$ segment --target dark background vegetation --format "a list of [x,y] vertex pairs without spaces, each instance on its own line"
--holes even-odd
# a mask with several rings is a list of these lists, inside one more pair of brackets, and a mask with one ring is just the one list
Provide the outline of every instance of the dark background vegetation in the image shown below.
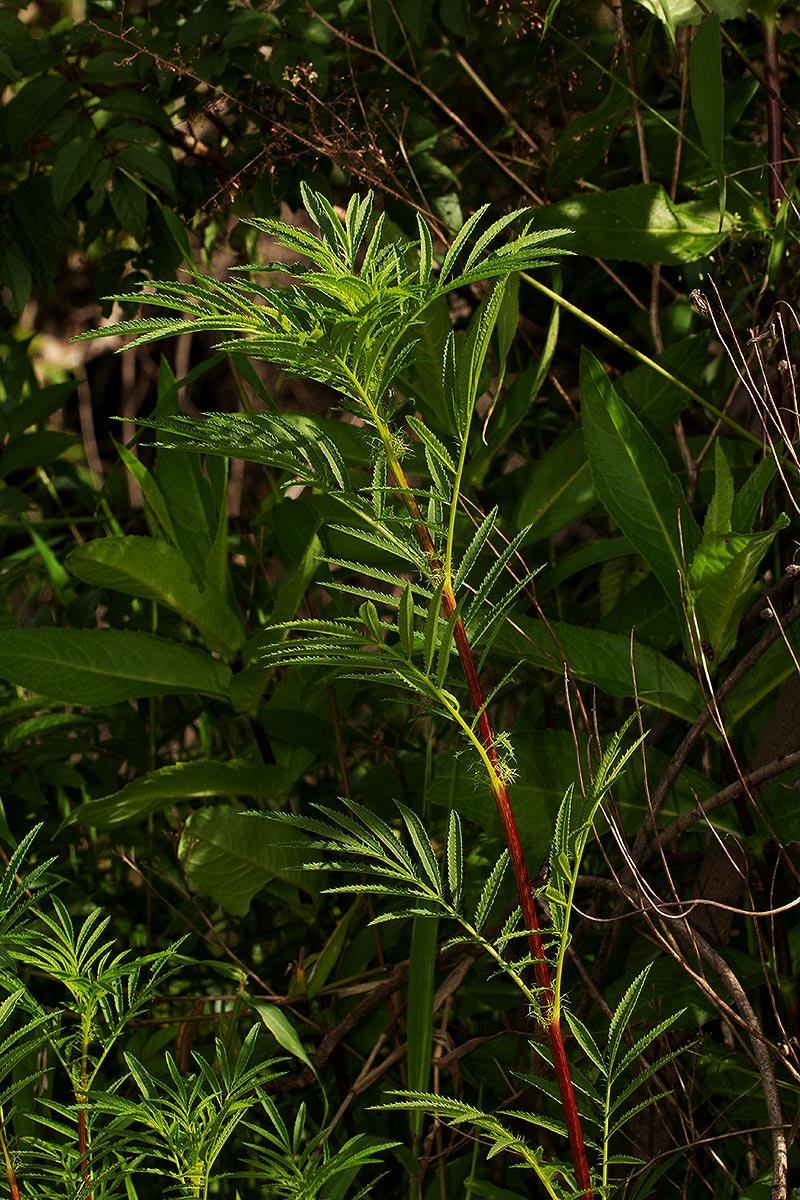
[[[70,337],[137,309],[102,299],[195,263],[213,275],[277,251],[240,219],[253,215],[301,222],[301,180],[342,204],[371,188],[392,235],[414,238],[419,211],[441,250],[480,204],[499,214],[529,204],[540,228],[573,227],[575,257],[520,286],[518,329],[500,402],[472,447],[471,497],[508,538],[529,524],[521,554],[543,569],[520,616],[551,627],[494,704],[495,727],[512,731],[519,781],[512,791],[532,871],[545,859],[559,797],[641,698],[647,756],[634,759],[614,798],[616,837],[604,822],[585,861],[570,971],[574,1011],[600,1029],[629,981],[651,961],[643,1022],[686,1009],[661,1048],[689,1047],[663,1074],[671,1093],[630,1128],[634,1152],[666,1171],[656,1186],[672,1196],[756,1199],[788,1193],[775,1174],[777,1124],[789,1139],[789,1188],[800,1185],[796,1147],[800,1022],[797,998],[800,711],[796,653],[796,389],[798,22],[794,6],[744,5],[718,26],[698,8],[694,25],[667,25],[639,4],[456,0],[88,3],[4,5],[0,14],[0,302],[0,520],[2,528],[0,840],[6,854],[39,822],[38,856],[56,855],[62,898],[76,922],[100,906],[121,946],[143,954],[182,938],[186,967],[128,1028],[138,1056],[156,1072],[168,1047],[187,1070],[192,1046],[213,1055],[213,1036],[240,1041],[266,1000],[296,1032],[328,1096],[331,1146],[356,1132],[399,1141],[379,1194],[502,1199],[534,1194],[502,1154],[485,1164],[467,1131],[372,1110],[389,1088],[405,1086],[410,924],[368,925],[379,902],[330,898],[266,823],[254,834],[241,810],[298,811],[348,794],[391,821],[395,799],[417,809],[441,837],[451,803],[467,819],[473,868],[493,862],[500,841],[493,811],[462,759],[456,737],[383,689],[300,668],[262,678],[248,695],[174,676],[143,691],[134,658],[107,663],[105,693],[57,662],[25,665],[14,637],[23,629],[143,631],[196,650],[205,638],[183,609],[87,564],[93,540],[124,534],[169,539],[200,574],[212,557],[240,634],[227,646],[205,639],[205,660],[240,673],[269,618],[346,612],[309,555],[315,545],[342,556],[323,498],[283,488],[287,474],[233,461],[229,473],[153,450],[135,421],[180,404],[188,414],[270,408],[336,415],[327,389],[214,355],[214,336],[195,334],[114,357],[108,342],[70,343]],[[717,566],[714,638],[662,579],[626,521],[641,501],[605,478],[582,401],[579,360],[592,349],[659,449],[700,528],[727,487],[738,497]],[[494,1110],[538,1102],[514,1071],[530,1070],[531,1019],[508,985],[455,947],[436,959],[431,1087]],[[482,293],[469,286],[429,323],[413,376],[423,412],[436,412],[438,352],[450,322],[464,328]],[[315,1073],[296,1056],[274,1094],[288,1124],[306,1100],[311,1131],[326,1121]],[[511,667],[517,650],[499,645],[485,672],[489,684]],[[166,500],[170,536],[146,492],[153,477]],[[268,1053],[285,1053],[293,1043],[269,1018]],[[756,1047],[766,1048],[778,1089],[768,1098]],[[242,1197],[274,1194],[252,1174],[238,1182]],[[671,836],[655,839],[647,803],[664,799],[656,824]],[[223,1166],[236,1170],[243,1151],[231,1142]],[[115,1049],[104,1086],[125,1071]],[[631,668],[631,642],[654,656]],[[663,360],[669,377],[657,376],[640,357]],[[697,287],[710,299],[703,313],[688,298]],[[163,1194],[143,1176],[139,1196]]]

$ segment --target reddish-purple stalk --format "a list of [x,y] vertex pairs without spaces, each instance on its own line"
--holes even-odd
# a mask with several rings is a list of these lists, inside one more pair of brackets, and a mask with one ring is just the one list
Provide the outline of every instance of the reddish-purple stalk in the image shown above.
[[6,1177],[10,1195],[10,1200],[20,1200],[20,1193],[12,1159],[2,1126],[2,1113],[0,1113],[0,1146],[4,1163]]
[[[480,713],[477,723],[478,733],[492,767],[494,776],[490,781],[505,839],[530,950],[541,1010],[546,1020],[546,1029],[564,1116],[579,1195],[584,1200],[590,1200],[593,1195],[584,1141],[558,1015],[554,1013],[554,998],[531,886],[517,825],[499,765],[492,730],[485,709],[483,696],[466,630],[459,615],[454,626],[454,637],[462,670],[469,692],[473,710]],[[435,575],[441,574],[441,565],[427,527],[401,467],[393,461],[392,468],[400,488],[406,508],[413,520],[418,539]],[[448,580],[443,590],[442,605],[445,615],[450,618],[458,606]]]
[[87,1134],[85,1104],[85,1097],[79,1100],[78,1115],[78,1144],[80,1159],[80,1170],[86,1189],[85,1200],[92,1200],[91,1181],[88,1158],[87,1145]]

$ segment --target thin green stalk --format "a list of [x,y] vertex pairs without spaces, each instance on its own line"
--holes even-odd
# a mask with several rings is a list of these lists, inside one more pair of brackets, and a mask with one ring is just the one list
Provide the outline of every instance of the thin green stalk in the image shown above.
[[0,1107],[0,1153],[2,1157],[11,1200],[20,1200],[20,1193],[15,1170],[12,1158],[6,1137],[5,1127],[2,1110]]
[[528,284],[630,355],[669,381],[701,407],[716,420],[722,422],[741,437],[760,449],[762,444],[760,439],[722,411],[647,355],[637,349],[603,324],[527,273],[521,272],[521,276]]

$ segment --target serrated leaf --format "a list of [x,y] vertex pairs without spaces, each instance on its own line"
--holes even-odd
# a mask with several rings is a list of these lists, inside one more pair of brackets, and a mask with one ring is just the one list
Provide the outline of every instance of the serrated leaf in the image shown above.
[[457,607],[447,621],[437,649],[436,686],[439,690],[443,689],[448,675],[455,633],[456,625],[460,617],[460,607]]
[[465,222],[454,239],[448,251],[442,264],[439,279],[440,287],[447,282],[448,277],[457,258],[468,241],[473,230],[477,226],[488,209],[490,205],[484,204],[474,213]]
[[586,1055],[605,1077],[606,1071],[606,1065],[602,1054],[587,1027],[569,1009],[565,1009],[564,1014],[571,1030],[576,1039]]
[[420,284],[425,285],[430,281],[432,262],[432,242],[429,229],[421,214],[417,212],[416,216],[419,235],[419,242],[420,258],[418,275]]
[[453,590],[456,595],[465,581],[471,569],[493,530],[498,513],[498,509],[496,505],[486,516],[476,530],[459,563],[453,582]]
[[442,880],[438,862],[433,852],[429,836],[416,813],[398,801],[397,806],[405,823],[418,855],[421,864],[430,881],[431,885],[438,896],[442,896]]
[[423,630],[423,672],[427,677],[430,673],[439,639],[439,631],[441,600],[443,592],[444,580],[441,578],[435,590],[427,614]]
[[485,615],[482,609],[495,583],[499,577],[515,557],[519,548],[527,535],[528,529],[523,529],[506,545],[484,576],[467,609],[465,615],[464,622],[468,637],[472,640],[474,629],[484,621]]
[[610,1023],[608,1038],[608,1066],[609,1074],[613,1072],[616,1058],[622,1036],[629,1023],[650,971],[650,964],[635,977],[626,990],[615,1010]]
[[448,827],[446,861],[447,865],[448,884],[454,908],[460,912],[463,893],[463,877],[464,871],[462,830],[459,816],[455,810],[451,810]]
[[414,610],[413,597],[410,583],[406,583],[400,598],[398,612],[398,626],[402,651],[405,657],[410,660],[413,652],[414,633],[413,629],[414,621]]
[[407,423],[417,435],[426,447],[451,474],[455,474],[456,469],[452,457],[447,449],[436,435],[420,418],[411,415],[406,418]]
[[509,855],[506,849],[493,867],[479,899],[473,919],[472,924],[479,933],[482,929],[498,894],[509,860]]

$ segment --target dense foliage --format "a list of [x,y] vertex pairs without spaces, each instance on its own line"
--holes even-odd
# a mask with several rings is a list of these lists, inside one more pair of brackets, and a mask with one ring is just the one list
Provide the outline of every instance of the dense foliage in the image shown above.
[[0,517],[4,530],[1,619],[0,1148],[10,1197],[426,1197],[606,1196],[789,1197],[798,1181],[798,718],[796,293],[797,13],[771,0],[713,5],[456,0],[88,3],[35,3],[0,10],[0,301]]

